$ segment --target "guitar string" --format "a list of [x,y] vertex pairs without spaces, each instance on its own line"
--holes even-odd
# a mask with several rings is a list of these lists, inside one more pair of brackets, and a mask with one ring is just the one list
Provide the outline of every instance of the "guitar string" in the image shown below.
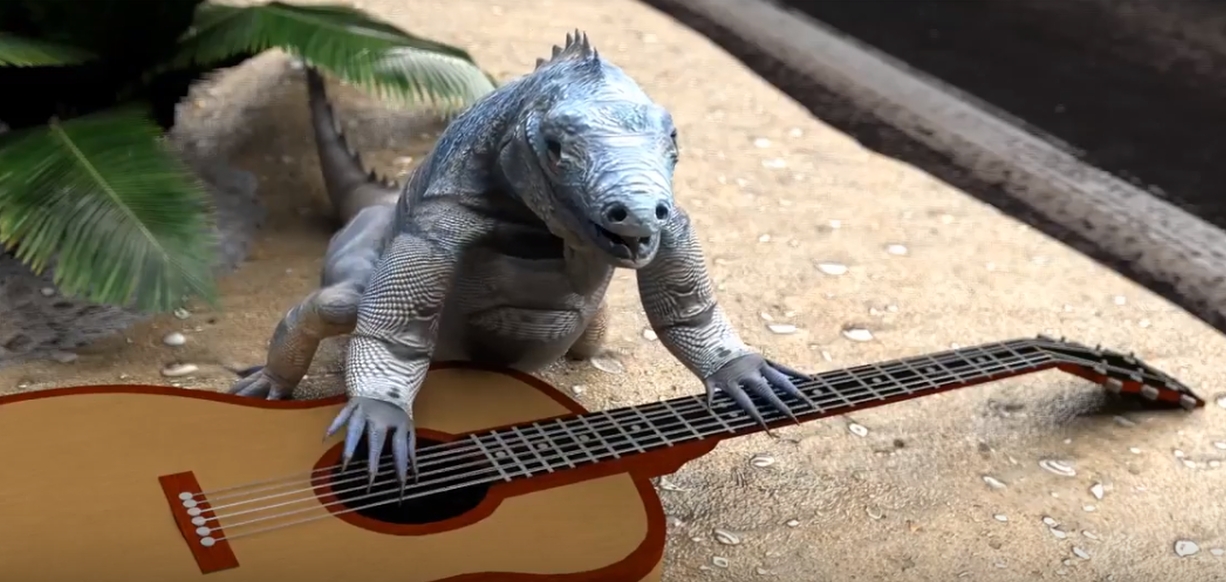
[[[456,469],[475,464],[483,465],[487,452],[481,450],[480,445],[473,445],[471,438],[451,442],[451,448],[418,457],[417,481],[424,477],[439,473],[426,468],[435,465],[448,464],[443,472],[451,472]],[[270,480],[256,483],[256,486],[278,481],[285,482],[275,486],[252,489],[228,495],[218,495],[208,492],[199,493],[195,496],[207,498],[214,513],[221,510],[297,493],[297,490],[255,498],[247,497],[255,493],[280,489],[290,485],[300,483],[301,474],[293,477]],[[653,404],[612,411],[612,414],[623,416],[635,409],[640,417],[646,409],[652,409],[649,418],[671,415],[662,402]],[[331,483],[335,485],[367,481],[366,471],[362,467],[333,476]],[[890,376],[893,383],[898,383],[891,377],[903,370],[922,378],[923,374],[915,369],[889,371],[879,366],[870,364],[861,367],[870,370],[876,367],[876,374],[868,381],[875,383],[882,382],[882,372]],[[572,430],[568,426],[550,427],[547,432],[534,425],[535,432],[548,439],[566,435],[560,433]],[[812,387],[813,383],[833,389],[833,382],[828,376],[812,382],[802,382],[800,387],[802,391]],[[595,424],[601,430],[614,426],[619,421],[612,419],[601,418],[588,426]],[[308,481],[312,481],[320,474],[336,469],[340,464],[321,469],[317,469],[305,475]],[[864,379],[849,372],[846,377],[858,382],[871,393],[872,387]],[[460,466],[450,463],[456,457],[474,456],[474,461]],[[531,451],[531,440],[516,436],[516,444],[528,446]],[[944,375],[949,375],[951,380],[962,381],[961,374],[952,372],[946,369]],[[218,503],[223,500],[241,496],[245,498],[241,501],[226,503]],[[927,364],[920,364],[919,367],[932,367],[932,363],[941,364],[938,359],[929,359]],[[695,412],[690,409],[682,409],[678,412],[686,413]],[[221,491],[232,491],[243,486],[229,488]],[[976,356],[983,359],[987,352]],[[605,438],[604,434],[595,434],[599,438]],[[383,455],[384,459],[390,458],[390,455]],[[487,438],[478,434],[478,439]],[[464,446],[453,446],[461,442]],[[495,446],[496,450],[500,450],[502,446]],[[804,402],[812,407],[814,403]],[[937,381],[929,378],[930,383]],[[856,387],[857,392],[863,388]]]
[[[509,477],[502,463],[492,458],[493,466],[488,466],[479,474],[490,474],[491,478],[465,481],[440,489],[430,489],[409,493],[386,500],[338,511],[325,511],[323,515],[314,516],[295,521],[252,530],[240,531],[215,540],[234,539],[317,520],[333,515],[338,515],[444,492],[466,487],[494,483]],[[698,427],[682,418],[679,427],[664,429],[670,434],[687,439],[686,433],[697,434],[699,439],[713,436],[728,429],[735,431],[757,426],[757,421],[745,416],[727,421],[715,418],[698,420],[702,426]],[[984,375],[1012,371],[1025,371],[1010,367],[1020,362],[1030,367],[1052,362],[1050,356],[1044,352],[1018,358],[1002,358],[997,362],[990,363],[988,368],[1001,368],[995,372],[988,372]],[[884,387],[883,391],[868,398],[855,397],[861,403],[886,398],[890,398],[911,393],[905,384],[915,382],[932,383],[922,378],[914,378],[906,382]],[[252,519],[223,526],[230,532],[253,524],[316,510],[321,507],[310,507]],[[338,504],[349,503],[386,494],[380,491],[373,491],[360,497],[344,500],[336,500],[321,505],[325,509]],[[706,406],[702,394],[689,397],[691,409]],[[770,411],[766,416],[773,416],[768,423],[788,419],[782,412]],[[202,538],[221,528],[199,527],[197,532]],[[602,446],[610,453],[617,454],[617,448],[625,443],[617,442]],[[555,450],[550,453],[550,458],[560,458],[570,454],[564,450]],[[521,462],[519,471],[525,476],[531,476],[533,471]],[[387,480],[377,481],[372,485],[396,484],[397,478],[393,476]],[[823,404],[830,404],[840,397],[831,395],[821,398]],[[588,453],[606,457],[606,453],[588,449]],[[736,405],[729,400],[725,399],[724,405]],[[350,490],[367,489],[363,485]],[[620,452],[633,453],[632,449]],[[455,476],[442,482],[454,480]],[[577,444],[576,448],[587,448]],[[818,408],[810,411],[822,410]]]
[[[897,373],[919,374],[907,360],[918,360],[913,363],[921,368],[926,365],[948,363],[952,359],[964,359],[971,355],[978,357],[990,356],[993,360],[999,356],[996,352],[1007,350],[1012,351],[1013,344],[1022,349],[1028,348],[1033,340],[1026,339],[967,347],[916,358],[911,358],[880,364],[868,364],[816,374],[803,379],[797,387],[803,391],[815,388],[833,388],[832,384],[852,381],[864,384],[864,380],[857,374],[866,371],[873,371],[875,380],[888,375],[891,383],[896,383],[892,376]],[[278,483],[289,481],[296,483],[303,479],[312,480],[320,474],[327,474],[342,466],[338,464],[316,469],[306,473],[195,493],[193,497],[207,498],[214,508],[229,506],[217,502],[234,497],[282,488]],[[421,448],[417,457],[417,468],[420,469],[449,461],[458,453],[463,453],[484,456],[484,452],[469,439],[461,439]],[[365,470],[358,468],[344,472],[360,480]],[[391,454],[382,455],[381,461],[390,460]],[[608,422],[602,419],[598,421],[601,426],[609,426]],[[261,485],[275,485],[271,487],[255,488]],[[492,443],[481,442],[485,445],[498,446]],[[624,414],[624,409],[613,413]],[[967,354],[974,351],[979,354]]]

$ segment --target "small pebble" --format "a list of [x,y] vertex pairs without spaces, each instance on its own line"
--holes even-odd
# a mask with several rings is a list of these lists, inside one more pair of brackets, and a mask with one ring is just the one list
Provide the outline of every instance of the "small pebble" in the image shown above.
[[772,159],[764,160],[761,163],[763,167],[770,169],[780,169],[784,168],[788,165],[785,160],[777,158]]
[[188,363],[182,363],[180,364],[173,364],[166,367],[161,370],[161,374],[166,377],[182,377],[196,372],[199,370],[198,366]]
[[1072,553],[1083,560],[1089,560],[1090,556],[1088,552],[1078,547],[1072,547]]
[[657,341],[658,337],[657,333],[651,329],[644,329],[642,333],[643,338],[649,341]]
[[800,521],[795,519],[791,519],[786,522],[785,521],[785,525],[789,527],[794,528],[800,525]]
[[1215,401],[1218,406],[1222,408],[1226,409],[1226,394],[1218,396]]
[[860,437],[864,437],[868,435],[869,431],[867,428],[862,425],[853,422],[848,424],[848,430],[853,434]]
[[849,270],[848,266],[844,264],[835,262],[820,262],[816,264],[819,271],[827,275],[836,276],[840,276],[847,273]]
[[986,475],[982,477],[984,482],[992,489],[1003,489],[1007,486],[1003,482],[991,476]]
[[740,537],[736,534],[727,530],[721,529],[714,530],[714,535],[717,542],[726,545],[738,545],[741,541]]
[[1186,456],[1184,452],[1182,450],[1176,449],[1173,452],[1173,456],[1176,458],[1182,459]]
[[771,235],[767,234],[763,234],[758,237],[758,241],[761,243],[766,243],[771,241]]
[[757,138],[753,140],[753,144],[755,147],[764,149],[771,147],[771,140],[764,138]]
[[1104,496],[1104,486],[1100,483],[1094,483],[1090,488],[1090,493],[1098,500],[1102,500]]
[[56,351],[51,354],[52,359],[59,363],[66,364],[74,362],[79,358],[78,354],[72,352],[62,351]]
[[1100,539],[1097,535],[1090,531],[1084,530],[1081,534],[1088,539],[1096,541]]
[[1055,519],[1047,516],[1042,518],[1042,522],[1046,525],[1050,527],[1055,527],[1059,524]]
[[859,327],[845,327],[842,331],[842,335],[847,339],[858,342],[865,342],[872,341],[874,337],[871,331],[867,329]]
[[1096,511],[1096,506],[1094,505],[1088,504],[1083,506],[1083,510],[1086,512],[1092,512]]
[[620,374],[624,372],[624,366],[616,357],[605,355],[593,357],[590,361],[592,366],[601,371],[612,374]]
[[1142,450],[1140,448],[1134,447],[1130,447],[1129,450],[1132,454],[1141,454]]
[[173,312],[174,317],[181,320],[187,319],[192,314],[188,310],[181,308],[176,308]]
[[662,477],[658,481],[659,488],[666,491],[671,491],[678,492],[687,491],[687,489],[681,487]]
[[720,556],[714,556],[711,560],[713,565],[720,568],[728,568],[730,564],[729,560],[727,558]]
[[1125,417],[1121,416],[1114,416],[1113,421],[1117,424],[1124,427],[1133,427],[1137,426],[1137,423]]
[[1200,548],[1195,542],[1188,540],[1177,540],[1174,545],[1175,554],[1181,557],[1186,557],[1194,555],[1198,553]]
[[1054,474],[1068,477],[1072,477],[1076,475],[1075,469],[1066,463],[1057,460],[1045,459],[1038,462],[1040,467]]
[[1226,555],[1226,549],[1220,548],[1213,548],[1208,551],[1213,555],[1219,557]]
[[886,252],[891,255],[899,256],[903,256],[908,254],[909,250],[905,245],[899,244],[890,244],[885,247]]
[[56,291],[53,287],[44,287],[40,289],[40,294],[45,297],[51,297],[55,295]]
[[793,324],[771,323],[766,327],[773,333],[781,335],[795,334],[799,329]]
[[586,387],[583,385],[575,385],[571,387],[572,393],[576,396],[582,395],[586,391]]
[[775,458],[772,456],[763,454],[761,455],[754,455],[749,462],[753,467],[760,468],[764,468],[769,467],[775,464]]
[[170,332],[163,337],[163,343],[168,346],[174,347],[183,346],[187,341],[185,336],[179,332]]
[[1059,529],[1055,528],[1049,528],[1049,530],[1052,534],[1054,536],[1058,539],[1066,539],[1067,533]]
[[1226,441],[1217,441],[1213,443],[1214,447],[1220,450],[1226,450]]
[[1115,295],[1113,299],[1114,304],[1120,306],[1127,304],[1127,298],[1121,295]]
[[1003,514],[996,514],[992,517],[996,520],[1000,522],[1007,522],[1008,520],[1007,516]]

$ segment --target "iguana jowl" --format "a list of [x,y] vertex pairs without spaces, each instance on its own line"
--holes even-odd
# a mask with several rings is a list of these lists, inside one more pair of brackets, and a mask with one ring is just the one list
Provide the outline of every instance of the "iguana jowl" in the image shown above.
[[533,371],[563,357],[588,358],[599,352],[604,332],[604,296],[615,267],[635,269],[643,308],[662,345],[703,382],[709,396],[723,390],[760,423],[763,419],[747,393],[754,393],[789,415],[790,411],[771,388],[801,398],[789,377],[801,374],[764,359],[743,343],[716,301],[695,232],[686,213],[673,202],[672,181],[678,157],[677,133],[671,116],[619,68],[600,57],[583,33],[576,31],[531,73],[494,90],[453,120],[399,193],[366,173],[338,130],[319,75],[308,70],[310,103],[323,174],[332,203],[347,223],[329,243],[319,289],[289,311],[274,331],[265,366],[236,384],[230,393],[275,399],[289,396],[305,374],[321,338],[351,333],[345,377],[349,402],[326,431],[330,435],[347,426],[344,458],[347,463],[364,435],[368,442],[370,479],[374,479],[387,438],[391,438],[395,469],[403,484],[412,468],[415,447],[412,404],[432,360],[467,360]]

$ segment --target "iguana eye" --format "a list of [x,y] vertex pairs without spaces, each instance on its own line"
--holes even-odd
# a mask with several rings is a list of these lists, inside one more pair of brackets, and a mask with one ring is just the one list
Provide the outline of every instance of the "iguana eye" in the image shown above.
[[556,166],[560,162],[562,146],[560,142],[552,138],[546,138],[545,143],[550,163]]

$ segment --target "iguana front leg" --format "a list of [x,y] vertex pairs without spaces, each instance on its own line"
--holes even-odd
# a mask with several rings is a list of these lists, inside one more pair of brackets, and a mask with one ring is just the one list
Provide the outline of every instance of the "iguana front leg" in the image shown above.
[[802,396],[788,375],[804,377],[793,370],[766,360],[743,343],[716,300],[701,250],[687,214],[678,208],[661,232],[660,248],[652,262],[637,271],[637,282],[642,303],[651,326],[669,352],[703,381],[710,404],[716,390],[726,393],[758,423],[766,423],[747,393],[755,394],[786,415],[792,416],[791,410],[772,389],[777,389],[800,400]]
[[469,242],[483,235],[485,222],[445,199],[423,200],[424,208],[416,209],[418,217],[403,226],[387,247],[371,279],[358,309],[356,325],[352,333],[346,363],[346,390],[350,400],[326,430],[329,437],[347,425],[342,463],[349,464],[363,435],[367,440],[369,481],[374,482],[386,440],[391,437],[394,465],[403,486],[415,461],[416,443],[412,406],[427,373],[435,347],[440,317],[459,262]]
[[230,393],[250,397],[277,399],[290,397],[308,370],[319,345],[324,338],[350,333],[356,323],[359,303],[367,283],[382,252],[382,244],[395,213],[394,207],[367,207],[333,236],[329,244],[322,276],[324,285],[288,311],[276,327],[269,344],[266,365],[253,367],[239,373],[243,377],[230,389]]
[[345,282],[312,292],[305,300],[291,308],[277,325],[269,345],[266,365],[253,367],[239,373],[243,377],[228,391],[232,394],[274,400],[290,397],[307,372],[320,343],[325,338],[349,333],[356,323],[358,307],[361,296],[361,286],[354,282]]

